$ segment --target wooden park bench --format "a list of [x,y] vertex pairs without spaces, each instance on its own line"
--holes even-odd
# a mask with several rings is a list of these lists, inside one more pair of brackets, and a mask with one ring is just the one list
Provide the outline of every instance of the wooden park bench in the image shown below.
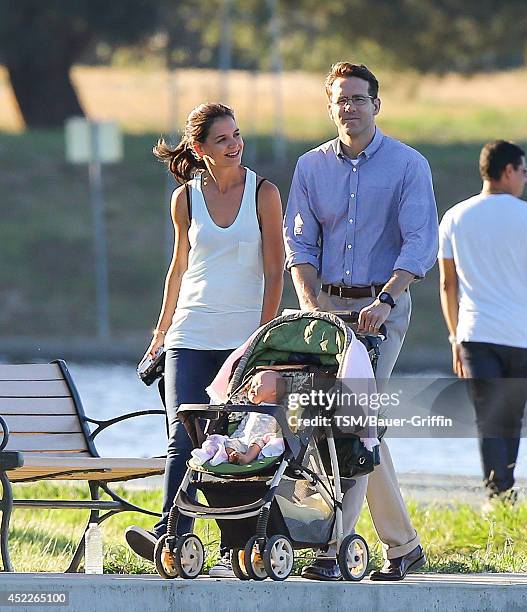
[[[79,395],[65,362],[57,360],[48,364],[0,365],[0,436],[0,481],[2,485],[0,549],[4,571],[13,571],[8,548],[9,522],[13,507],[34,507],[85,509],[91,512],[82,537],[77,546],[67,572],[76,572],[84,554],[84,534],[91,522],[100,523],[113,515],[123,511],[136,511],[155,516],[160,514],[136,506],[122,498],[109,487],[109,483],[163,474],[165,465],[165,458],[100,458],[93,440],[101,431],[114,424],[133,417],[154,414],[164,414],[164,410],[147,410],[126,414],[107,420],[90,419],[85,415]],[[33,482],[42,480],[60,480],[85,481],[89,488],[91,500],[41,499],[13,499],[11,483]],[[108,495],[111,500],[99,499],[100,490]]]

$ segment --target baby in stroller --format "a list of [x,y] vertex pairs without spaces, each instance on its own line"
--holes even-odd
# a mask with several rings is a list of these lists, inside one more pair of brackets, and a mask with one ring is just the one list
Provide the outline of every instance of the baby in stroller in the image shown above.
[[[277,432],[277,421],[270,415],[250,411],[243,419],[230,437],[215,434],[209,435],[205,441],[199,449],[194,449],[191,454],[195,465],[202,465],[208,460],[213,467],[224,461],[245,466],[256,459],[263,452],[265,456],[278,456],[284,452],[284,446],[282,438],[276,436]],[[248,401],[256,405],[270,405],[278,403],[284,395],[286,390],[284,381],[278,371],[264,370],[254,374],[242,392],[246,394]]]

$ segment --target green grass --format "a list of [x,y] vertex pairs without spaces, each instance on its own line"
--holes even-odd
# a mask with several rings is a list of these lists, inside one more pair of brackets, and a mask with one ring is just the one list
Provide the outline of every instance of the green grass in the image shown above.
[[472,107],[468,105],[462,109],[453,105],[449,107],[429,103],[420,105],[403,116],[380,118],[379,123],[382,129],[391,134],[396,134],[400,138],[409,142],[426,141],[440,144],[477,143],[498,138],[516,140],[525,138],[527,134],[527,113],[521,113],[517,115],[495,107]]
[[[464,504],[423,504],[409,500],[408,507],[413,523],[422,538],[428,561],[425,571],[445,573],[500,572],[527,572],[527,542],[524,531],[527,520],[527,504],[521,503],[514,508],[496,507],[493,513],[483,516],[479,508]],[[65,570],[87,519],[87,512],[75,510],[53,510],[16,508],[12,516],[11,523],[10,550],[13,562],[17,571],[28,572],[60,572]],[[103,523],[105,573],[155,573],[153,565],[140,559],[127,548],[123,534],[127,526],[136,524],[148,529],[154,523],[151,518],[138,513],[122,513]],[[15,486],[15,498],[86,498],[86,490],[74,485],[73,490],[61,483],[40,483]],[[219,532],[214,522],[198,520],[196,530],[207,549],[206,571],[214,562],[217,555]],[[381,549],[366,509],[363,509],[356,531],[365,537],[370,547],[373,568],[381,565]],[[130,502],[155,510],[161,506],[161,491],[120,491]],[[300,556],[296,565],[297,571],[305,563]]]

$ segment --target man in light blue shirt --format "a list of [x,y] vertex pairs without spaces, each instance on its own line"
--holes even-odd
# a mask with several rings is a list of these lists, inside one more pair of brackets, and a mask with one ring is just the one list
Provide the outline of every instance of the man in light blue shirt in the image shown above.
[[[430,169],[427,160],[414,149],[383,134],[374,122],[381,108],[377,79],[365,66],[341,62],[333,66],[326,80],[329,115],[337,127],[338,137],[306,153],[298,160],[291,187],[284,223],[287,267],[290,271],[301,308],[307,310],[359,311],[359,332],[376,333],[382,324],[387,325],[388,337],[381,347],[376,375],[378,379],[390,378],[410,321],[411,303],[408,287],[416,278],[422,278],[435,263],[438,247],[438,221]],[[386,560],[384,567],[370,576],[375,580],[402,580],[409,570],[417,569],[425,563],[425,557],[401,496],[387,445],[383,440],[380,451],[381,463],[368,478],[367,499],[374,524],[383,544]],[[318,559],[302,573],[307,578],[334,580],[340,577],[334,561]],[[358,506],[347,517],[348,524],[359,511]],[[317,295],[318,281],[323,285]]]

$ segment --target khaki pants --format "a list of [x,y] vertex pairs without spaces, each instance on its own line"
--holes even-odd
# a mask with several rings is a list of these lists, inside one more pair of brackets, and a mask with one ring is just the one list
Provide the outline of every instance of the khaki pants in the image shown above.
[[[405,555],[415,548],[420,542],[416,531],[412,525],[404,502],[402,498],[387,443],[383,439],[380,448],[380,464],[369,475],[357,479],[357,484],[345,494],[343,502],[343,522],[345,534],[353,532],[363,503],[365,490],[369,509],[376,531],[383,545],[383,555],[389,559]],[[379,381],[390,377],[400,351],[409,324],[411,312],[411,299],[409,291],[405,291],[396,302],[396,306],[385,323],[388,337],[381,346],[379,359],[377,364],[376,377]],[[340,298],[321,291],[318,297],[320,307],[327,311],[358,311],[372,303],[374,298]]]

